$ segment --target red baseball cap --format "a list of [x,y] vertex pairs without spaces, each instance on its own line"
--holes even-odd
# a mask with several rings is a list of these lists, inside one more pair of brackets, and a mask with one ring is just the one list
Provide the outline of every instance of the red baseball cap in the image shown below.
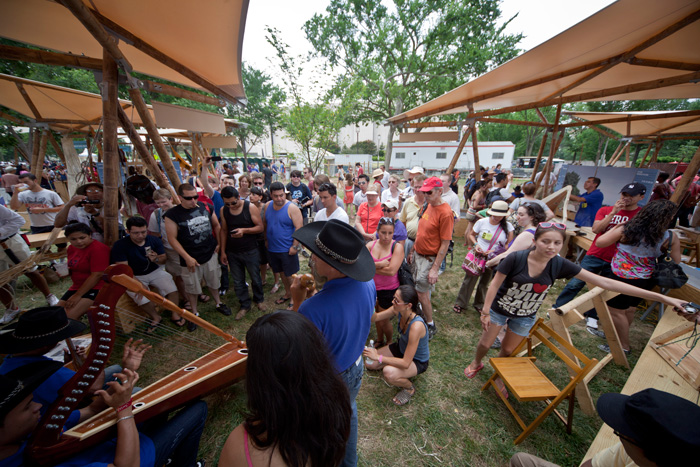
[[426,192],[430,191],[434,188],[442,188],[443,184],[439,177],[431,176],[433,177],[430,177],[424,181],[422,186],[419,190],[419,191]]

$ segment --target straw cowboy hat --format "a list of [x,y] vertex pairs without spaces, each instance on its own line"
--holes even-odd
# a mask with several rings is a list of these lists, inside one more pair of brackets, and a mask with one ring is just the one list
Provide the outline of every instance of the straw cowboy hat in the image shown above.
[[310,223],[294,232],[293,237],[301,243],[318,257],[343,274],[353,279],[363,282],[367,282],[373,278],[376,271],[373,258],[366,247],[363,237],[353,228],[343,221],[333,219],[326,222],[322,221]]
[[372,178],[383,177],[384,173],[380,168],[376,169],[375,169],[372,174]]

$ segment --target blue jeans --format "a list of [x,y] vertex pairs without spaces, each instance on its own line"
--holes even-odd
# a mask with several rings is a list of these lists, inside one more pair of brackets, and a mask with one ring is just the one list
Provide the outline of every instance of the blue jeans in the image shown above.
[[354,363],[340,375],[348,388],[350,395],[350,399],[352,411],[350,434],[346,446],[345,458],[340,466],[351,467],[357,466],[358,461],[357,452],[357,444],[358,434],[357,432],[358,422],[356,398],[359,392],[361,386],[364,367],[360,359],[360,365]]
[[183,408],[171,420],[164,419],[162,423],[149,426],[142,431],[154,442],[156,466],[163,466],[170,459],[169,467],[183,466],[188,467],[195,465],[199,449],[199,444],[207,416],[207,404],[199,400]]
[[261,303],[264,299],[262,282],[260,272],[260,258],[258,249],[255,248],[249,251],[237,253],[227,252],[227,256],[235,293],[240,303],[242,309],[251,309],[251,301],[249,291],[246,282],[246,270],[248,271],[253,289],[253,299],[255,303]]
[[[611,272],[610,263],[607,262],[597,257],[586,254],[579,265],[584,269],[597,275],[608,276]],[[567,284],[555,301],[555,307],[559,307],[574,299],[578,293],[582,290],[586,283],[578,278],[572,278]],[[597,320],[597,313],[586,313],[586,316],[596,318]]]

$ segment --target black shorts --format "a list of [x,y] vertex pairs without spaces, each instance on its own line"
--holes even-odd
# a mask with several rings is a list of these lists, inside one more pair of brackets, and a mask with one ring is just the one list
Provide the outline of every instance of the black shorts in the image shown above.
[[[403,354],[400,352],[400,348],[398,342],[394,342],[389,345],[389,349],[393,356],[397,358],[403,358]],[[430,361],[420,362],[414,358],[413,361],[417,368],[417,375],[421,374],[427,370]]]
[[[630,307],[636,307],[643,299],[639,297],[621,294],[620,294],[606,302],[609,307],[620,309],[626,309]],[[647,290],[651,290],[655,287],[656,283],[652,278],[644,279],[629,279],[616,276],[611,270],[609,277],[615,280],[622,282]]]
[[391,307],[394,295],[397,289],[392,290],[377,290],[377,304],[380,309],[385,310]]
[[288,277],[298,272],[300,268],[298,254],[290,255],[286,252],[282,253],[268,252],[269,263],[274,273],[278,273],[282,272]]
[[269,263],[268,251],[265,245],[265,241],[263,240],[258,240],[258,247],[260,258],[260,265],[265,265]]
[[[83,295],[82,298],[93,300],[95,300],[96,297],[100,290],[96,289],[91,289]],[[61,300],[66,301],[74,295],[78,291],[74,290],[67,290],[61,298]]]

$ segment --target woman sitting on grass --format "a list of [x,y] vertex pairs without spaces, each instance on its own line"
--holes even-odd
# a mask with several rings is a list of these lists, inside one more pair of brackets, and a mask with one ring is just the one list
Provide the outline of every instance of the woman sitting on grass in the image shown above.
[[[566,238],[566,225],[558,223],[545,222],[539,224],[534,236],[534,248],[510,254],[500,263],[488,289],[481,317],[483,332],[477,347],[475,358],[465,370],[465,376],[471,380],[484,367],[482,360],[495,340],[501,328],[507,324],[508,328],[498,357],[508,357],[529,333],[537,318],[536,314],[551,287],[556,279],[575,277],[590,284],[612,291],[637,296],[654,301],[662,302],[681,309],[685,302],[594,274],[563,258],[558,255]],[[496,382],[505,397],[509,394],[499,377]]]
[[[367,243],[367,247],[375,262],[376,273],[374,279],[377,292],[377,299],[375,311],[379,313],[390,308],[396,291],[399,286],[398,271],[404,259],[404,249],[402,244],[393,240],[395,228],[395,220],[388,217],[382,217],[379,221],[377,232],[378,239]],[[391,342],[393,332],[390,317],[386,319],[374,320],[377,332],[377,339],[375,347],[379,348]]]
[[426,323],[423,318],[415,289],[409,285],[402,285],[396,290],[393,300],[393,306],[372,316],[372,321],[387,319],[398,315],[398,327],[399,337],[398,341],[377,349],[367,347],[363,354],[374,362],[370,364],[365,363],[366,368],[373,370],[382,369],[385,380],[390,384],[402,389],[393,399],[394,404],[401,406],[407,404],[415,393],[416,389],[410,379],[426,371],[429,363],[429,342]]
[[102,279],[105,270],[110,264],[110,248],[104,244],[92,238],[92,230],[88,225],[74,221],[64,228],[65,236],[70,244],[67,249],[67,262],[71,278],[73,283],[61,298],[57,305],[64,308],[68,317],[72,319],[79,319],[93,303],[100,289],[104,283]]
[[323,337],[316,327],[304,316],[295,312],[281,311],[258,318],[247,333],[246,339],[249,353],[246,372],[246,383],[249,413],[242,424],[235,428],[226,441],[219,460],[219,466],[233,467],[240,466],[336,466],[343,460],[346,445],[350,432],[351,409],[348,390],[335,368]]

